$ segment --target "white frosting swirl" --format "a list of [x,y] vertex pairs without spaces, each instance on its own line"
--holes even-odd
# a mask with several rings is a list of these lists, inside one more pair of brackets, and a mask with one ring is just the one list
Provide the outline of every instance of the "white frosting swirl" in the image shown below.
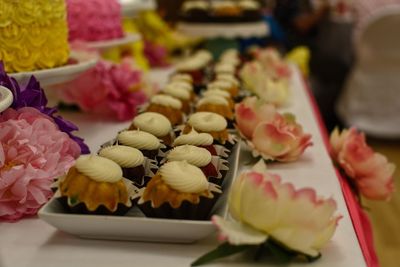
[[194,56],[195,58],[199,58],[202,59],[207,65],[211,60],[212,62],[213,57],[212,53],[211,53],[207,50],[199,50]]
[[157,137],[163,137],[169,134],[172,129],[172,126],[168,118],[161,114],[153,112],[146,112],[139,115],[134,118],[133,123],[138,129],[152,134],[156,136]]
[[174,81],[166,85],[164,90],[170,88],[178,88],[186,90],[190,92],[193,91],[193,85],[184,81]]
[[172,149],[167,155],[167,160],[170,161],[181,161],[185,160],[189,163],[198,167],[203,167],[207,165],[211,162],[212,156],[210,152],[207,149],[198,147],[191,145],[181,145],[183,146],[178,146]]
[[173,145],[176,146],[185,145],[204,146],[208,146],[212,144],[213,142],[213,138],[210,134],[206,133],[199,133],[194,129],[192,129],[190,133],[181,135],[175,139]]
[[229,106],[229,102],[224,97],[215,95],[211,95],[203,98],[198,101],[197,106],[198,107],[205,104],[211,104],[218,105]]
[[174,109],[178,109],[178,110],[182,108],[182,104],[180,100],[173,97],[169,95],[163,95],[159,94],[161,95],[156,95],[152,97],[150,101],[151,103],[159,105],[168,107],[172,107]]
[[100,150],[99,153],[100,156],[107,158],[115,162],[119,165],[124,168],[133,168],[143,164],[144,162],[144,157],[141,151],[138,150],[138,149],[127,146],[119,145],[115,145],[117,146],[112,146],[106,147]]
[[104,182],[115,183],[121,180],[123,176],[122,170],[120,166],[112,160],[102,157],[95,155],[84,155],[79,157],[76,161],[75,166],[78,171],[79,172],[87,176],[93,180],[99,182]]
[[223,80],[218,80],[213,82],[212,82],[208,84],[207,88],[210,89],[218,89],[227,90],[231,89],[232,85],[229,81]]
[[169,86],[169,87],[164,88],[162,92],[168,95],[170,95],[179,99],[185,100],[189,100],[190,98],[190,92],[184,88],[178,87]]
[[220,58],[223,60],[223,59],[228,58],[238,58],[239,56],[239,51],[237,49],[231,48],[226,50],[222,53],[222,54]]
[[191,84],[193,83],[193,79],[191,75],[187,74],[179,73],[172,75],[170,79],[171,82],[177,82],[181,81]]
[[230,74],[222,73],[218,74],[217,73],[217,77],[216,80],[220,80],[229,82],[234,85],[236,86],[240,86],[238,85],[240,84],[238,79],[234,76]]
[[210,112],[196,112],[189,117],[188,123],[198,131],[205,132],[211,132],[215,131],[217,132],[222,131],[227,128],[227,123],[226,119],[222,116],[218,114]]
[[207,179],[201,170],[197,167],[190,164],[185,161],[173,161],[167,163],[160,167],[159,172],[164,182],[172,188],[180,192],[187,193],[200,193],[208,189],[209,185]]
[[152,134],[142,131],[138,130],[134,130],[132,131],[124,131],[120,133],[119,133],[117,138],[119,143],[138,149],[145,150],[155,150],[160,148],[161,144],[159,139]]
[[235,67],[239,66],[241,62],[242,61],[238,58],[234,57],[228,57],[224,58],[220,60],[220,64],[224,64],[231,65]]
[[177,71],[189,71],[198,70],[204,68],[208,63],[207,61],[201,58],[191,58],[186,60],[185,60],[177,64],[176,67]]
[[217,74],[220,73],[225,73],[234,74],[235,72],[235,66],[231,64],[221,63],[217,65],[216,65],[214,70]]
[[229,93],[229,92],[216,88],[214,89],[210,89],[206,91],[203,92],[203,96],[205,97],[216,96],[224,97],[226,99],[230,98],[232,96]]

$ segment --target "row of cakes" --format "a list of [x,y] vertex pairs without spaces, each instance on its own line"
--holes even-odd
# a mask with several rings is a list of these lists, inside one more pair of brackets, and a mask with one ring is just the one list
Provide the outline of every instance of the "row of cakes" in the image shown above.
[[[228,123],[224,117],[216,113],[204,111],[189,113],[186,123],[180,127],[173,127],[170,106],[166,105],[160,105],[157,100],[150,103],[144,111],[135,118],[128,130],[118,133],[117,138],[99,151],[99,156],[82,156],[77,163],[60,182],[59,199],[69,211],[83,213],[96,213],[119,214],[126,212],[128,208],[133,206],[132,199],[136,199],[138,206],[146,216],[154,217],[188,219],[207,219],[213,205],[222,191],[223,179],[228,170],[226,159],[233,144],[231,136],[227,132]],[[158,96],[166,96],[181,103],[179,99],[174,98],[167,93],[174,87],[188,91],[190,96],[199,97],[192,92],[192,77],[186,73],[178,73],[171,77],[171,81]],[[215,95],[231,91],[212,87],[204,91],[207,99],[207,92],[219,92]],[[155,105],[159,105],[163,107],[153,111],[146,110]],[[96,191],[96,197],[90,196]],[[99,193],[105,193],[104,199]],[[224,94],[227,98],[231,95]]]
[[26,0],[22,1],[4,0],[0,2],[0,12],[1,16],[0,23],[0,60],[5,64],[5,70],[10,73],[47,69],[75,63],[70,57],[70,47],[69,42],[80,41],[87,42],[109,40],[123,37],[121,7],[117,0]]
[[183,21],[190,22],[207,23],[211,22],[214,23],[237,22],[249,22],[258,21],[261,19],[262,11],[262,6],[260,0],[241,0],[237,1],[227,0],[216,0],[212,1],[202,0],[188,0],[183,3],[181,10],[181,17]]

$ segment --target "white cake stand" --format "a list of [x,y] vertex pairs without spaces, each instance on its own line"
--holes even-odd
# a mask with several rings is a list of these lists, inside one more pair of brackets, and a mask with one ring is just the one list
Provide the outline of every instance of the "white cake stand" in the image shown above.
[[270,35],[270,28],[265,22],[261,21],[260,22],[238,23],[187,23],[183,22],[179,23],[177,29],[181,32],[189,36],[194,37],[199,37],[208,39],[217,38],[226,38],[230,39],[237,38],[264,37]]
[[96,50],[104,51],[113,48],[139,41],[142,39],[140,34],[138,34],[126,33],[124,37],[119,38],[110,40],[92,42],[88,42],[87,44],[89,48],[98,49]]
[[96,54],[86,52],[76,51],[72,51],[70,57],[72,59],[76,60],[78,63],[58,67],[49,69],[38,70],[34,71],[26,72],[13,73],[9,74],[11,77],[15,78],[20,85],[26,84],[33,74],[38,81],[39,81],[42,87],[48,87],[54,85],[61,84],[72,80],[79,76],[82,73],[92,68],[97,64],[98,58]]
[[0,112],[2,112],[8,108],[9,107],[10,107],[13,101],[13,96],[12,92],[8,88],[1,86],[0,87]]
[[155,0],[119,0],[120,3],[122,8],[122,13],[124,17],[133,18],[137,16],[139,12],[143,11],[154,10],[156,9],[156,4]]

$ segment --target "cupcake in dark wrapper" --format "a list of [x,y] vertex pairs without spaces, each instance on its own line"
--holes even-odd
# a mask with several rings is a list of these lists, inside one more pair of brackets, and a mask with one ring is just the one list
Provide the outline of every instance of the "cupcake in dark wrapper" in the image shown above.
[[163,147],[163,146],[158,138],[151,134],[143,131],[137,130],[131,130],[127,131],[123,131],[118,134],[117,139],[117,143],[123,145],[132,147],[137,149],[141,151],[146,158],[152,159],[156,159],[159,153],[159,149]]
[[179,135],[174,141],[173,145],[174,147],[184,145],[191,145],[204,148],[208,150],[211,154],[211,155],[220,156],[217,149],[213,144],[214,140],[212,136],[210,134],[206,133],[198,133],[195,129],[191,128],[193,129],[188,133]]
[[167,118],[168,118],[172,125],[175,125],[182,124],[183,120],[182,102],[178,99],[170,95],[163,94],[159,94],[152,97],[151,96],[150,102],[146,109],[146,111],[159,113],[163,115]]
[[185,82],[190,84],[193,85],[193,79],[189,74],[185,74],[178,73],[174,74],[170,77],[170,82]]
[[124,215],[132,206],[131,197],[133,197],[137,188],[132,185],[129,180],[124,179],[122,170],[118,164],[106,158],[94,155],[86,155],[78,158],[74,167],[71,168],[65,177],[60,180],[59,189],[56,194],[56,197],[67,210],[74,213],[96,214],[119,215]]
[[174,161],[182,161],[186,160],[190,164],[194,165],[202,170],[206,177],[214,176],[218,176],[217,166],[214,166],[211,161],[212,157],[211,153],[207,149],[194,146],[190,145],[181,145],[183,146],[178,146],[167,152],[166,157],[167,162]]
[[192,114],[189,118],[185,127],[182,134],[187,134],[193,129],[200,133],[208,133],[214,138],[214,143],[225,145],[229,140],[229,134],[227,128],[228,123],[224,117],[218,114],[210,112],[197,112]]
[[233,111],[227,99],[221,96],[215,95],[210,95],[202,98],[197,102],[196,107],[196,111],[200,112],[203,111],[211,112],[216,113],[222,116],[226,119],[230,121],[233,121],[234,117]]
[[178,86],[167,86],[160,92],[162,93],[176,98],[180,100],[182,104],[182,110],[185,114],[189,114],[191,111],[191,95],[190,91]]
[[152,217],[176,219],[203,220],[209,219],[211,211],[215,203],[222,192],[218,186],[208,182],[202,171],[198,168],[184,161],[176,161],[166,163],[162,166],[154,177],[150,181],[146,187],[142,192],[141,196],[138,202],[138,206],[146,216]]
[[130,130],[139,130],[147,132],[154,135],[158,138],[163,141],[166,146],[171,146],[175,137],[174,131],[173,131],[171,122],[169,121],[167,117],[159,113],[151,112],[145,112],[136,116],[133,121],[129,129]]
[[135,148],[133,148],[128,146],[118,145],[113,146],[105,147],[100,150],[98,154],[103,157],[107,158],[113,161],[119,165],[122,169],[123,173],[123,177],[133,182],[136,186],[140,187],[144,186],[145,182],[145,177],[146,173],[145,166],[145,162],[146,158],[143,156],[142,152]]

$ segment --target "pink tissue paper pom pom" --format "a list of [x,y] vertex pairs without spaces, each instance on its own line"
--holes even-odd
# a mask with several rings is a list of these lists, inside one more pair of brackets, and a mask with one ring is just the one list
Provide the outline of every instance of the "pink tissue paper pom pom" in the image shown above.
[[123,121],[132,119],[136,114],[138,105],[142,104],[148,99],[144,92],[140,90],[143,83],[142,71],[132,69],[129,59],[125,59],[121,64],[116,64],[102,60],[97,63],[96,67],[86,72],[75,80],[60,87],[61,98],[68,103],[73,104],[77,104],[83,111],[100,115],[106,117]]
[[16,110],[9,108],[0,115],[0,220],[14,221],[23,217],[36,214],[40,208],[52,195],[51,185],[55,178],[66,173],[80,153],[80,146],[75,142],[65,133],[60,131],[52,119],[33,108],[27,107]]

